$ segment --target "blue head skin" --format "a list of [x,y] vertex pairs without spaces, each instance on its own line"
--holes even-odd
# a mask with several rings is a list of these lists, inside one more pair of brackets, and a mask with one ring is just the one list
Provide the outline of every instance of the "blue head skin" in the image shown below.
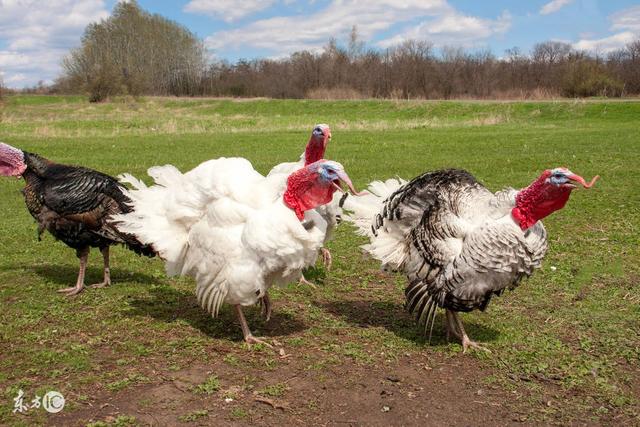
[[341,186],[341,182],[344,182],[348,187],[352,194],[357,195],[362,195],[354,187],[349,177],[340,163],[328,160],[321,160],[312,164],[308,167],[311,172],[317,173],[319,182],[324,185],[333,185],[337,190],[344,191]]
[[316,172],[318,173],[320,181],[327,184],[342,179],[345,175],[343,166],[339,163],[332,161],[322,161],[317,164],[316,168]]
[[312,135],[320,140],[323,140],[326,136],[327,140],[331,138],[331,134],[329,126],[325,124],[316,124],[312,132]]
[[557,187],[568,188],[572,189],[577,187],[576,183],[580,184],[587,188],[591,187],[597,178],[597,177],[590,183],[586,183],[586,181],[580,176],[572,172],[568,169],[563,167],[559,167],[549,171],[548,176],[545,181],[546,183],[555,185]]

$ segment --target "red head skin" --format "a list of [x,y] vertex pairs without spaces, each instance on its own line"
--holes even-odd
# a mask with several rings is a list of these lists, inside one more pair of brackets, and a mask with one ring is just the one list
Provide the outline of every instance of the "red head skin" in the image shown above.
[[283,196],[284,204],[294,211],[298,219],[302,221],[304,217],[304,212],[306,211],[331,202],[334,192],[341,188],[339,184],[341,180],[346,184],[353,194],[359,195],[342,166],[338,163],[322,159],[296,171],[287,178],[287,188]]
[[331,136],[331,132],[328,125],[320,124],[315,126],[305,150],[305,167],[315,162],[324,158],[326,147]]
[[24,173],[27,168],[25,161],[23,152],[20,150],[7,144],[0,143],[0,176],[12,176],[19,177]]
[[[595,176],[589,184],[581,176],[574,174],[565,168],[557,168],[553,170],[547,170],[529,186],[519,192],[516,197],[516,205],[512,210],[512,216],[520,226],[523,231],[528,229],[537,222],[555,211],[562,209],[568,200],[572,190],[576,188],[575,183],[579,183],[585,188],[590,188],[599,177]],[[554,182],[552,179],[554,175],[560,173],[560,180]]]

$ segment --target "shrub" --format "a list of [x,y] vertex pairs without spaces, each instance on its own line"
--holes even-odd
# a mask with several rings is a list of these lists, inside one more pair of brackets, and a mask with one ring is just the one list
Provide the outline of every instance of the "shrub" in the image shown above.
[[569,97],[587,97],[594,96],[621,97],[624,87],[623,83],[607,74],[599,64],[594,61],[589,60],[585,60],[568,64],[568,69],[565,76],[562,87],[563,95]]

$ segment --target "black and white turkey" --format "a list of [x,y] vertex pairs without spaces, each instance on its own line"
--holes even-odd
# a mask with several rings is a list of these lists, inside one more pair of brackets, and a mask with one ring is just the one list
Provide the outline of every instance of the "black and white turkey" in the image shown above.
[[518,191],[511,187],[493,194],[467,171],[452,169],[425,173],[408,182],[397,179],[373,182],[368,187],[370,194],[356,198],[348,197],[342,206],[348,213],[342,216],[357,226],[360,233],[369,237],[370,243],[362,247],[382,264],[383,268],[406,274],[408,282],[405,292],[406,307],[424,327],[425,334],[431,335],[437,307],[445,309],[447,336],[453,335],[462,341],[464,353],[469,347],[485,349],[469,339],[457,313],[485,309],[493,295],[499,295],[507,288],[514,288],[525,277],[529,276],[539,267],[547,249],[547,235],[541,219],[564,206],[577,183],[588,189],[596,182],[597,176],[588,183],[581,177],[562,167],[544,171],[530,186]]

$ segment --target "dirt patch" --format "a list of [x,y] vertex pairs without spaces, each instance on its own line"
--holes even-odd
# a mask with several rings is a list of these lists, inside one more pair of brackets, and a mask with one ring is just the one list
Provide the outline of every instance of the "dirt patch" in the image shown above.
[[[395,364],[376,366],[364,366],[349,362],[323,369],[308,369],[309,360],[293,354],[274,370],[234,367],[222,362],[209,366],[198,365],[174,373],[158,372],[154,383],[129,388],[117,394],[96,395],[76,411],[49,418],[50,425],[80,425],[99,420],[112,421],[123,415],[136,417],[138,422],[151,425],[172,425],[191,422],[197,425],[229,425],[250,423],[256,425],[294,424],[323,425],[470,425],[478,424],[507,425],[520,421],[520,415],[513,412],[509,401],[514,400],[514,395],[495,386],[488,385],[483,379],[491,373],[470,357],[425,356],[422,360],[402,356]],[[213,374],[220,380],[220,390],[210,395],[197,394],[195,387]],[[189,414],[197,414],[190,419]]]

